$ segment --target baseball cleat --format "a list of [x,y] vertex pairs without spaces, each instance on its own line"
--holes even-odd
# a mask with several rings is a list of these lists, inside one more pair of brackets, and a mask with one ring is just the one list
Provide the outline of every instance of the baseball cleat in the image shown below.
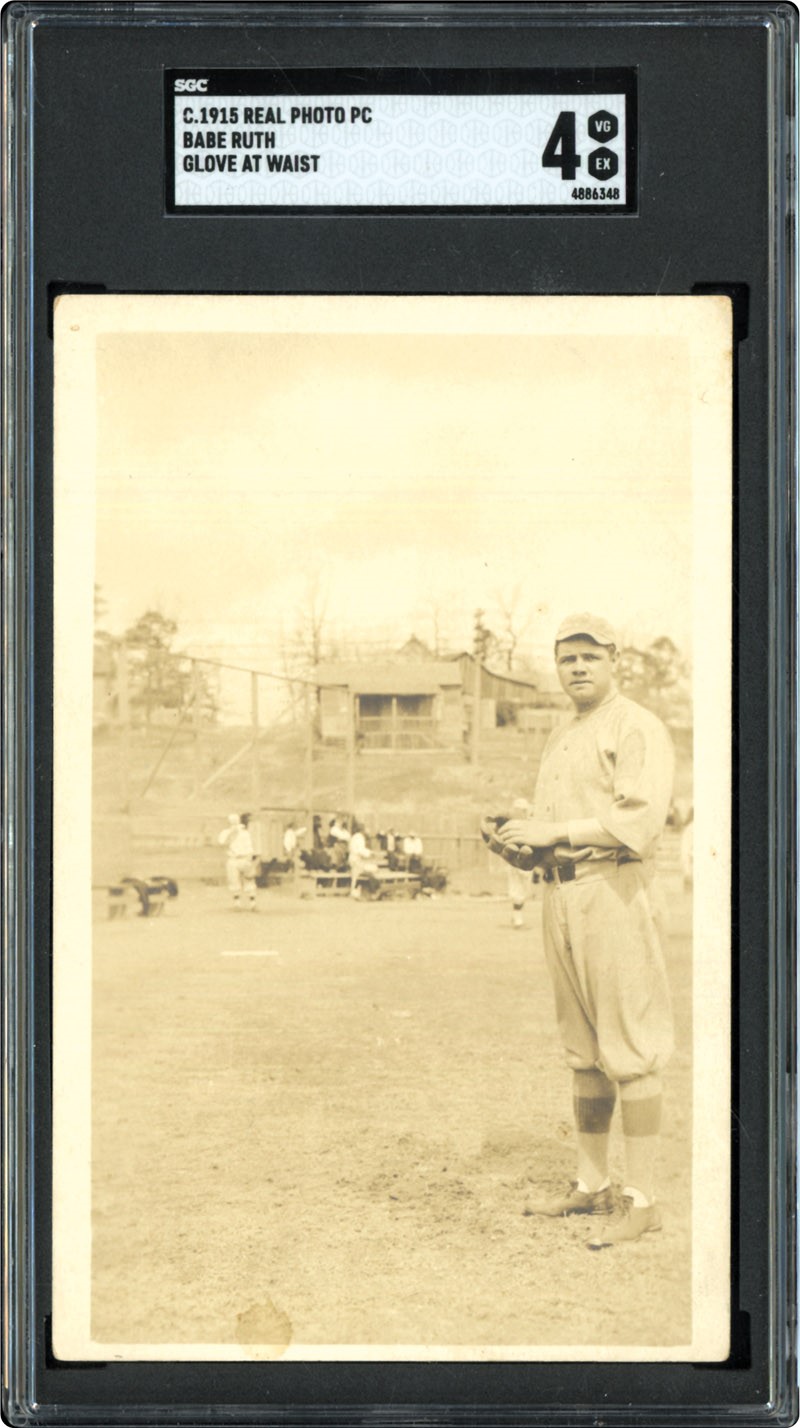
[[577,1182],[572,1182],[569,1191],[558,1195],[531,1202],[523,1211],[524,1216],[539,1215],[557,1218],[575,1215],[610,1215],[614,1208],[614,1195],[610,1186],[595,1192],[582,1192],[577,1187]]
[[598,1250],[637,1240],[646,1233],[660,1231],[663,1226],[660,1211],[656,1204],[642,1207],[634,1206],[632,1197],[624,1196],[620,1210],[604,1231],[596,1233],[587,1243],[587,1248]]

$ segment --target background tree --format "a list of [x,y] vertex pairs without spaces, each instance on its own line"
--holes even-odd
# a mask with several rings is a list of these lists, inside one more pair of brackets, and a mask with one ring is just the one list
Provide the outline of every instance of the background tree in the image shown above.
[[294,635],[295,648],[304,672],[309,675],[317,665],[322,662],[325,652],[325,636],[328,617],[328,591],[319,573],[314,573],[307,581],[304,602],[296,617]]
[[123,642],[128,652],[129,680],[129,700],[132,708],[142,710],[148,725],[157,710],[168,710],[181,715],[189,713],[196,695],[199,700],[201,716],[212,720],[217,714],[217,701],[208,675],[201,664],[197,664],[193,675],[191,659],[172,649],[178,627],[177,623],[156,610],[146,610],[124,634]]
[[686,728],[691,725],[692,715],[689,664],[673,641],[668,636],[661,636],[643,649],[629,644],[621,650],[617,674],[619,688],[622,692],[651,710],[671,726]]
[[[327,584],[320,571],[314,571],[307,578],[303,592],[288,629],[282,627],[280,640],[283,671],[287,679],[287,700],[292,719],[302,718],[306,697],[304,681],[312,679],[316,667],[324,661],[337,658],[336,642],[330,636],[328,609],[329,593]],[[319,724],[320,691],[313,691],[315,709],[314,716],[317,728]]]
[[460,599],[457,593],[444,585],[438,586],[434,585],[422,598],[412,613],[412,623],[421,625],[425,632],[425,637],[434,658],[439,659],[455,649],[459,641],[457,631],[462,613]]
[[496,638],[498,654],[507,671],[511,673],[517,665],[519,646],[527,633],[531,624],[531,613],[524,608],[522,598],[522,587],[517,583],[507,592],[496,591],[493,595],[499,616],[500,630]]
[[474,614],[473,653],[477,659],[484,663],[498,652],[498,643],[496,635],[485,623],[485,610],[478,608]]

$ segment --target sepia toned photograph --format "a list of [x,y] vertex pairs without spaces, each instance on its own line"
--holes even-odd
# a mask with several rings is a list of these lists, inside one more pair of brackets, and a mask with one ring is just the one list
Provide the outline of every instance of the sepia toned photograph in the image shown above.
[[728,1355],[730,1278],[731,308],[726,297],[124,297],[60,296],[55,309],[55,608],[53,1349],[57,1360],[723,1361]]

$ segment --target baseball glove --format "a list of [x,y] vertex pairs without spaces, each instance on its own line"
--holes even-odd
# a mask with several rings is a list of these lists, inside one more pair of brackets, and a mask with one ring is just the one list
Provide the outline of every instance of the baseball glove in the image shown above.
[[500,856],[511,865],[523,871],[531,871],[542,861],[544,850],[532,847],[526,844],[504,843],[497,837],[498,830],[509,820],[507,815],[483,816],[480,826],[481,835],[491,851]]

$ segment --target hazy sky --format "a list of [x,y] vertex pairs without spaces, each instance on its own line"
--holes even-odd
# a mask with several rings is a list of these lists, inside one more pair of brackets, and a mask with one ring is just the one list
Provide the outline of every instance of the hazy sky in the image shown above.
[[690,631],[691,497],[688,343],[680,337],[231,333],[103,334],[97,344],[97,578],[108,605],[106,624],[118,632],[146,608],[157,604],[193,639],[248,641],[292,621],[314,574],[328,593],[329,618],[344,629],[430,632],[430,609],[440,604],[452,638],[469,640],[476,605],[491,615],[497,598],[520,586],[519,605],[535,612],[527,642],[548,643],[555,623],[569,610],[598,609],[634,635],[669,634],[687,649]]

